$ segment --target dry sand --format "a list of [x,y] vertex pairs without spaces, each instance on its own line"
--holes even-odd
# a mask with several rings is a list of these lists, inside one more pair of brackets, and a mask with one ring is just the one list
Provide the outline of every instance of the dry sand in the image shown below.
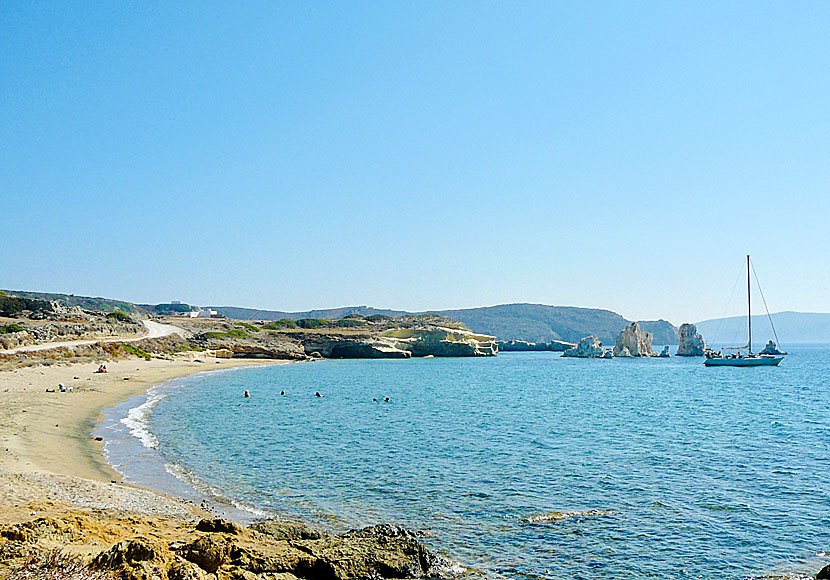
[[[29,517],[47,515],[62,503],[86,508],[123,510],[148,515],[176,517],[194,517],[194,508],[189,504],[149,491],[122,484],[119,475],[105,464],[100,443],[94,440],[92,431],[102,411],[165,381],[201,372],[255,364],[271,364],[275,362],[216,359],[199,355],[197,363],[190,352],[189,356],[173,359],[106,361],[109,373],[96,375],[97,364],[56,365],[25,368],[0,372],[0,521],[20,521]],[[59,392],[60,383],[73,391]]]

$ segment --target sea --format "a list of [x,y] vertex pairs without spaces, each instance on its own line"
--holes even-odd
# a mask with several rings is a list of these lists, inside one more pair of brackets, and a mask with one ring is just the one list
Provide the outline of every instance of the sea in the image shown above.
[[207,372],[168,382],[107,411],[96,432],[104,438],[106,458],[129,482],[164,491],[246,521],[265,518],[298,519],[335,532],[382,523],[396,523],[422,533],[424,544],[487,578],[594,579],[688,579],[807,578],[830,562],[830,345],[793,346],[779,367],[706,368],[702,358],[596,359],[561,358],[556,352],[501,353],[496,357],[393,360],[333,360]]

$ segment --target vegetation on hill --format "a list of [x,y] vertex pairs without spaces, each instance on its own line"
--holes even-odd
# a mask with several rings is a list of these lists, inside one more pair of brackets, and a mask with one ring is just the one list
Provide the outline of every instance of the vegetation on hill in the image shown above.
[[[554,340],[577,342],[583,337],[594,334],[605,344],[613,344],[618,333],[632,322],[609,310],[532,304],[507,304],[491,307],[434,311],[439,315],[462,322],[472,331],[496,336],[501,340],[522,340],[532,342],[547,342]],[[371,324],[410,314],[404,311],[371,308],[367,306],[348,307],[297,312],[273,311],[234,307],[211,307],[230,319],[270,321],[262,327],[270,330],[344,328],[357,329],[366,324]],[[106,312],[120,311],[126,314],[169,315],[183,314],[192,310],[190,304],[176,304],[138,305],[115,300],[29,292],[16,292],[17,295],[40,299],[57,300],[69,306],[77,305],[88,309]],[[658,345],[678,343],[677,329],[665,320],[652,321],[640,321],[641,327],[654,335],[653,344]]]
[[139,313],[142,309],[137,305],[127,302],[97,297],[76,296],[72,294],[46,293],[23,291],[7,291],[7,293],[20,297],[34,299],[44,301],[58,301],[63,304],[70,307],[77,306],[87,310],[106,312],[120,311],[128,313]]
[[401,316],[409,313],[403,311],[380,309],[364,306],[345,307],[341,308],[316,310],[301,312],[291,312],[255,309],[226,306],[210,306],[215,310],[228,318],[239,320],[254,320],[277,321],[286,319],[290,320],[309,319],[338,319],[353,315],[358,315],[368,318],[375,316]]
[[25,311],[51,311],[51,305],[49,301],[35,298],[9,295],[4,292],[0,299],[0,316],[13,317]]

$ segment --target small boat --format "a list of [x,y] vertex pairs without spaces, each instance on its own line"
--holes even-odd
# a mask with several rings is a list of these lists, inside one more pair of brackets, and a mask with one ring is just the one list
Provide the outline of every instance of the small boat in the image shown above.
[[[746,347],[738,347],[734,349],[740,351],[745,349],[748,352],[745,354],[741,352],[734,354],[725,355],[720,352],[707,352],[704,366],[735,366],[739,367],[762,366],[777,366],[783,359],[786,353],[772,354],[752,354],[752,347],[751,302],[750,293],[750,256],[747,254],[747,299],[748,341]],[[770,322],[772,325],[772,320],[770,316]]]

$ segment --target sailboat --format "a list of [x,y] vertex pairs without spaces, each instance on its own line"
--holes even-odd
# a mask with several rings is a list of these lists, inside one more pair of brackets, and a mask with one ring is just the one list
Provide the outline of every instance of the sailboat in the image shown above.
[[[704,363],[705,366],[738,366],[742,367],[757,366],[777,366],[783,359],[783,354],[752,354],[752,347],[751,302],[750,293],[750,256],[747,254],[747,299],[748,341],[746,347],[739,347],[735,350],[747,349],[747,354],[739,353],[732,355],[724,355],[720,352],[714,353],[707,353]],[[770,316],[770,322],[772,325],[772,320]]]

